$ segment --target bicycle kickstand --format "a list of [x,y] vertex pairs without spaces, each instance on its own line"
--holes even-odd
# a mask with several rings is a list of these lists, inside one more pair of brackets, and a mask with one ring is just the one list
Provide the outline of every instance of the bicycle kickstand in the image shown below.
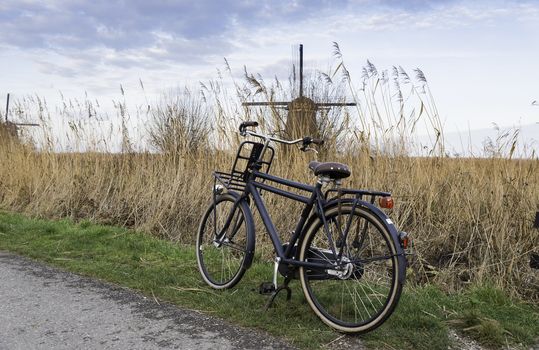
[[274,273],[273,282],[274,290],[271,294],[270,298],[266,304],[265,307],[266,312],[272,305],[279,292],[283,290],[287,290],[287,300],[288,302],[291,298],[291,290],[288,286],[291,280],[289,277],[286,277],[282,286],[277,287],[277,277],[279,262],[280,258],[277,258],[275,262]]
[[280,291],[285,290],[287,291],[287,300],[288,302],[291,298],[291,290],[287,285],[283,285],[279,287],[271,294],[269,301],[268,299],[268,301],[265,306],[265,311],[267,311],[272,305],[275,299]]

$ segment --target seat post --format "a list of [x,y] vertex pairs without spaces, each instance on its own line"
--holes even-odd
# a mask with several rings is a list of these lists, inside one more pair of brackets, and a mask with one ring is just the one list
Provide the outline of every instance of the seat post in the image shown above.
[[325,185],[328,185],[333,182],[334,188],[339,189],[342,184],[342,179],[340,179],[332,178],[328,176],[327,176],[322,175],[318,176],[317,184],[320,184],[320,188],[321,187]]

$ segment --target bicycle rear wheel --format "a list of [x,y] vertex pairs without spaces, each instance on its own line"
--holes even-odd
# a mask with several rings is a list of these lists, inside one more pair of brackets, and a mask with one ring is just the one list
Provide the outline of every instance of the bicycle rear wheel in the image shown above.
[[[342,332],[353,333],[364,333],[372,330],[379,326],[390,316],[397,304],[403,286],[399,281],[399,273],[397,253],[390,233],[373,213],[358,206],[352,211],[352,204],[343,204],[340,209],[336,207],[328,209],[324,214],[328,224],[327,231],[321,219],[316,219],[307,230],[301,245],[299,257],[300,261],[333,264],[335,269],[316,269],[300,267],[300,277],[303,290],[310,305],[319,318],[328,325]],[[348,224],[350,228],[346,237],[342,236]]]
[[[222,194],[217,197],[204,214],[199,227],[196,244],[197,261],[199,270],[204,280],[212,287],[218,289],[230,288],[237,284],[252,261],[254,246],[254,225],[251,212],[248,206],[244,201],[234,208],[235,197],[229,194]],[[228,226],[224,231],[225,223],[232,214],[231,220]]]

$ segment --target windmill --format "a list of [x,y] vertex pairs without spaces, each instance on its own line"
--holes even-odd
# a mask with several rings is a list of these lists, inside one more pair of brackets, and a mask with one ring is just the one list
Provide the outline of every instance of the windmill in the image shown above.
[[17,140],[18,138],[18,131],[20,127],[33,126],[39,126],[39,124],[31,123],[17,123],[9,121],[8,116],[9,118],[9,111],[10,95],[8,92],[7,96],[5,116],[5,120],[3,121],[0,120],[0,135],[3,138],[11,138]]
[[325,108],[349,106],[355,106],[357,103],[340,103],[336,102],[322,103],[318,103],[303,95],[303,45],[299,44],[299,96],[291,101],[285,102],[272,101],[264,102],[245,102],[241,104],[244,106],[268,106],[284,108],[288,110],[288,114],[285,129],[287,136],[294,139],[307,135],[315,137],[320,137],[316,121],[316,115],[319,109]]

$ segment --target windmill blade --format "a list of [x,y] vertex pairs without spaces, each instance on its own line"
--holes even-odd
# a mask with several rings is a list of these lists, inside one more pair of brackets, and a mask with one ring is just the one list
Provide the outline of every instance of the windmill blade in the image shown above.
[[288,106],[289,102],[244,102],[243,101],[242,106]]
[[303,97],[303,45],[301,44],[299,45],[300,59],[300,68],[299,66],[300,79],[299,96],[300,98]]
[[315,104],[319,107],[324,107],[341,106],[357,106],[357,103],[317,103]]
[[17,126],[40,126],[39,124],[33,123],[11,123]]
[[10,93],[7,94],[6,111],[5,118],[6,124],[8,121],[8,117],[9,107],[10,97]]

